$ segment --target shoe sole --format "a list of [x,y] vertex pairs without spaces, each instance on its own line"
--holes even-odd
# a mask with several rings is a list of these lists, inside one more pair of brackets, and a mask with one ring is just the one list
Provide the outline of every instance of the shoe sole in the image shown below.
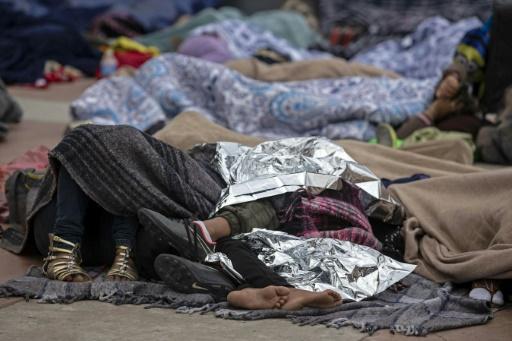
[[[159,231],[168,239],[170,245],[184,258],[195,261],[196,260],[193,253],[188,247],[190,244],[186,238],[175,234],[167,227],[163,226],[163,222],[158,219],[154,216],[156,212],[146,209],[139,209],[138,214],[139,222],[145,226],[150,226],[157,229]],[[199,261],[203,261],[208,254],[213,252],[201,236],[198,236],[198,246],[200,255],[198,255]],[[194,231],[190,231],[191,233],[195,233]],[[181,244],[177,241],[183,242]],[[179,227],[183,229],[183,226]],[[189,228],[186,225],[185,228]]]
[[[194,293],[211,294],[225,296],[235,287],[233,285],[218,283],[205,283],[205,280],[200,280],[195,272],[202,273],[204,277],[206,272],[210,274],[212,281],[217,280],[217,282],[224,281],[228,282],[228,279],[220,279],[224,276],[221,273],[215,274],[213,269],[205,269],[208,267],[190,261],[180,257],[168,254],[162,254],[157,257],[154,266],[156,272],[160,277],[162,281],[168,285],[174,290],[178,292],[191,294]],[[200,267],[205,267],[204,269]]]

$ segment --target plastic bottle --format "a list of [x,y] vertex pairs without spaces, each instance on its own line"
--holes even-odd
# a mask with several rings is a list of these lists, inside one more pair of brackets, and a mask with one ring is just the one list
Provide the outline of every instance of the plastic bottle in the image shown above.
[[104,52],[100,64],[100,72],[102,77],[108,77],[114,74],[117,68],[118,64],[118,62],[114,55],[114,51],[111,49],[109,49]]

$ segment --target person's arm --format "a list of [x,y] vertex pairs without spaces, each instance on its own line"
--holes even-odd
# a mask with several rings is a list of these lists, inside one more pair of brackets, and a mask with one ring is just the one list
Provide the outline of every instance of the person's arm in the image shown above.
[[231,231],[230,235],[234,235],[249,232],[255,228],[277,229],[279,226],[279,221],[277,217],[277,212],[269,200],[261,199],[261,200],[243,203],[225,207],[219,211],[215,218],[223,218],[228,221]]
[[410,136],[416,131],[427,127],[432,126],[432,122],[423,112],[417,116],[410,118],[399,127],[396,132],[399,139],[404,139]]
[[396,132],[398,138],[402,139],[406,138],[416,131],[423,128],[435,125],[438,122],[460,109],[460,104],[453,100],[445,99],[436,99],[427,109],[426,111],[414,117],[408,119]]

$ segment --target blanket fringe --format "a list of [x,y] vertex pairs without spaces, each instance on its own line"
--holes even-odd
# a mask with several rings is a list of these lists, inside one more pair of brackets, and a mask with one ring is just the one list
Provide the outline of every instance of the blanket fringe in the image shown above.
[[222,302],[220,303],[210,303],[199,307],[181,306],[176,308],[176,312],[178,313],[185,314],[205,314],[209,312],[215,311],[219,309],[224,308],[228,306],[227,302]]
[[390,331],[393,333],[401,333],[407,336],[413,336],[411,335],[418,336],[423,336],[427,334],[428,334],[429,330],[426,328],[418,327],[411,325],[394,325],[390,327]]

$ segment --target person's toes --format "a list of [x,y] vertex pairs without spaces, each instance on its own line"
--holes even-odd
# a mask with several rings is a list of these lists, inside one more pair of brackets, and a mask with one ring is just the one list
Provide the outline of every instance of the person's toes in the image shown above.
[[504,305],[504,296],[502,291],[500,290],[497,291],[497,292],[493,294],[491,302],[495,305],[497,306],[501,306]]
[[274,307],[274,308],[279,309],[287,302],[287,297],[280,297],[276,303]]
[[277,286],[275,288],[277,295],[282,296],[286,296],[290,294],[290,289],[286,287],[282,286]]
[[328,289],[327,291],[328,295],[330,295],[334,300],[335,301],[341,301],[341,295],[333,290]]
[[474,288],[470,291],[469,296],[470,297],[476,300],[483,300],[481,301],[491,302],[492,299],[492,295],[489,291],[484,288],[476,287],[478,288]]

